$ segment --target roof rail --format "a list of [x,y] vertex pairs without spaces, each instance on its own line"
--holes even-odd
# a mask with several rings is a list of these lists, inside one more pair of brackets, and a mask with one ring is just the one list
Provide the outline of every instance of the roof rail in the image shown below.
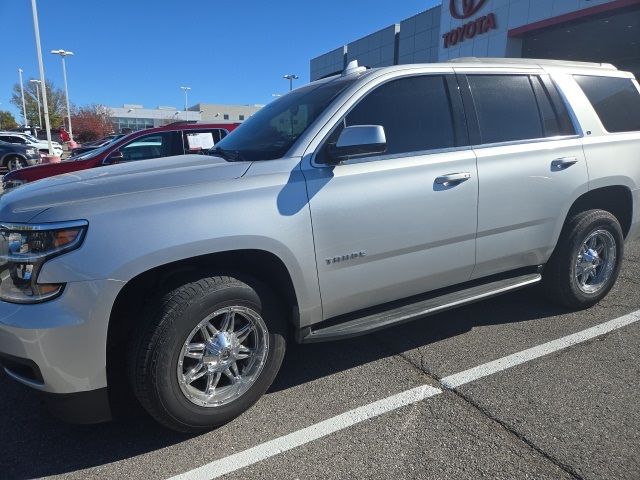
[[543,65],[583,67],[600,68],[611,70],[618,70],[614,65],[607,63],[600,63],[576,61],[571,61],[548,59],[518,58],[497,58],[461,57],[459,58],[452,59],[448,62],[457,63],[505,64],[525,65],[538,66]]

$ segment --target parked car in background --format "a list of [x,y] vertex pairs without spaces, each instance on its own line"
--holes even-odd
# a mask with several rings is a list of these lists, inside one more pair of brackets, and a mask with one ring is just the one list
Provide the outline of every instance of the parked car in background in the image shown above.
[[96,149],[106,145],[116,140],[125,136],[125,134],[112,134],[93,142],[88,142],[77,147],[71,150],[71,157],[73,157]]
[[[0,134],[0,140],[5,142],[23,145],[37,148],[40,153],[45,154],[49,154],[48,143],[46,140],[41,140],[29,134],[25,133],[8,131],[2,131]],[[63,149],[59,142],[52,141],[53,153],[57,156],[61,156],[63,153]]]
[[21,144],[11,143],[0,140],[0,166],[5,168],[11,171],[15,171],[31,165],[37,165],[40,161],[40,154],[37,148]]
[[64,173],[99,167],[112,164],[178,155],[189,153],[199,153],[206,152],[237,127],[238,123],[217,124],[175,123],[170,125],[134,132],[96,149],[74,157],[60,163],[44,164],[29,168],[24,168],[19,171],[13,171],[3,177],[3,188],[7,190],[26,183]]

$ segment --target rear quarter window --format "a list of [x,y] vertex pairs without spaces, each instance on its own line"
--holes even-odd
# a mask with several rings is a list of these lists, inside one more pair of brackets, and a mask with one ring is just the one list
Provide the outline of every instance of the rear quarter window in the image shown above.
[[640,93],[630,78],[623,78],[576,75],[574,78],[585,94],[595,110],[606,130],[611,133],[640,131]]

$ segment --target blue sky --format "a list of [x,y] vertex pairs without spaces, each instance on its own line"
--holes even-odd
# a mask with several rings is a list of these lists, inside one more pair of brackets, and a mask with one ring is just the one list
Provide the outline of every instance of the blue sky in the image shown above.
[[[151,108],[160,105],[182,107],[184,99],[180,85],[192,86],[188,103],[267,103],[272,100],[271,93],[284,93],[289,87],[281,75],[294,72],[302,78],[297,84],[309,82],[309,59],[440,3],[440,0],[187,0],[57,0],[38,0],[39,18],[46,77],[62,87],[61,59],[47,52],[53,49],[72,50],[76,56],[67,59],[70,100],[79,105],[94,103],[115,106],[134,102]],[[17,67],[23,67],[25,79],[38,77],[37,61],[30,0],[0,0],[0,15],[3,27],[4,47],[0,53],[0,109],[18,113],[9,102],[12,87],[18,80]]]

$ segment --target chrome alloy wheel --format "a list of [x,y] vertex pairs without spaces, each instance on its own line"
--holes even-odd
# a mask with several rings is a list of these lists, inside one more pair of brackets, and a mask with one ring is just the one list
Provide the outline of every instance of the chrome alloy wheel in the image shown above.
[[178,383],[182,392],[188,400],[199,406],[208,407],[216,407],[230,403],[245,393],[255,383],[261,372],[266,361],[269,345],[268,331],[262,317],[252,309],[240,306],[233,306],[220,309],[203,319],[191,332],[184,343],[178,359],[177,370]]
[[617,248],[615,239],[609,231],[603,229],[599,229],[592,232],[588,235],[578,251],[575,266],[574,273],[579,289],[585,293],[590,294],[594,294],[604,287],[608,282],[616,266]]

